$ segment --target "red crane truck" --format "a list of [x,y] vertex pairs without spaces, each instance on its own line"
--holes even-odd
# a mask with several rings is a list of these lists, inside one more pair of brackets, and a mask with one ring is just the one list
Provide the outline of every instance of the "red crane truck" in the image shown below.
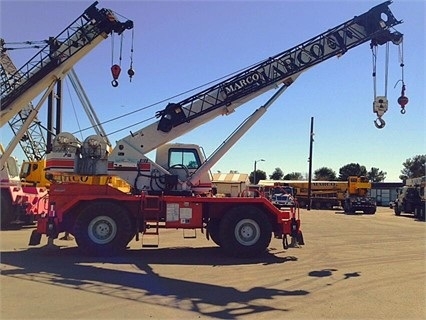
[[[30,239],[30,245],[39,245],[42,235],[46,235],[51,243],[62,232],[68,232],[74,235],[79,248],[88,255],[114,255],[122,252],[133,238],[153,234],[158,237],[161,228],[205,230],[207,238],[212,240],[231,256],[250,257],[258,255],[266,250],[273,236],[282,239],[285,249],[290,242],[296,246],[303,244],[299,212],[293,209],[279,210],[265,197],[241,197],[219,198],[210,193],[212,187],[207,171],[248,129],[267,109],[283,91],[291,85],[302,72],[330,58],[344,54],[349,50],[368,41],[375,47],[389,42],[400,44],[403,35],[390,29],[399,23],[390,10],[388,1],[290,49],[269,58],[177,103],[170,103],[155,115],[159,120],[118,141],[111,153],[107,153],[102,137],[93,135],[81,142],[67,132],[56,136],[52,152],[47,155],[46,165],[53,180],[60,180],[61,171],[71,171],[81,177],[99,175],[118,176],[132,185],[132,193],[124,193],[108,185],[86,185],[75,183],[52,183],[49,195],[50,212],[40,220]],[[255,111],[249,119],[209,158],[205,160],[199,146],[167,143],[220,115],[227,115],[246,102],[276,87],[278,90],[266,104]],[[157,149],[156,161],[150,160],[145,154]]]

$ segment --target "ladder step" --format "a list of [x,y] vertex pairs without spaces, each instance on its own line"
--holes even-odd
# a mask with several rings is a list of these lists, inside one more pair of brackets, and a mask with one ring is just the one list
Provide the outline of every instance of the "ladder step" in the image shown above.
[[147,226],[144,232],[144,234],[154,235],[158,235],[159,234],[159,230],[162,225],[160,225],[160,221],[158,220],[147,220],[146,222],[146,226]]
[[[153,228],[152,230],[148,229],[147,229],[144,233],[144,235],[159,235],[159,231],[158,228]],[[149,230],[151,231],[146,231]]]
[[[155,240],[151,235],[154,235],[152,234],[148,234],[144,233],[142,236],[141,243],[142,241],[142,247],[145,248],[158,248],[159,246],[159,235],[157,234],[153,236],[155,236]],[[149,235],[149,237],[146,237],[146,235]],[[150,241],[147,241],[148,240]]]
[[143,244],[142,247],[147,248],[157,248],[160,246],[157,244]]
[[193,239],[197,238],[196,229],[183,229],[183,238],[186,239]]

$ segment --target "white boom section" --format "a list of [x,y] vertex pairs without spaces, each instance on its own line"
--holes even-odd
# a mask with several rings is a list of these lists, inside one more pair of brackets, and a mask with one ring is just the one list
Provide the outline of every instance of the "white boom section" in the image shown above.
[[[276,88],[278,84],[274,84],[270,86],[235,101],[230,105],[215,109],[207,113],[201,115],[187,122],[175,127],[168,133],[158,130],[159,120],[144,128],[135,132],[124,138],[118,141],[109,158],[109,160],[116,163],[121,161],[135,163],[142,157],[162,145],[173,140],[178,137],[183,135],[212,120],[217,117],[231,114],[240,106],[271,89]],[[206,101],[200,101],[192,103],[192,110],[201,110],[202,105]],[[293,82],[293,76],[282,82]]]
[[284,83],[293,81],[292,77],[330,58],[343,55],[349,50],[371,39],[371,45],[376,46],[392,41],[401,40],[402,36],[399,32],[390,33],[390,28],[400,23],[393,15],[388,6],[391,2],[387,1],[371,9],[365,13],[320,34],[296,46],[256,64],[221,82],[178,103],[171,103],[163,110],[157,113],[160,120],[118,141],[110,157],[111,161],[129,161],[135,163],[145,154],[170,141],[221,115],[227,115],[243,104],[268,91]]
[[110,33],[114,32],[121,34],[124,30],[133,28],[133,22],[129,21],[123,23],[119,22],[111,11],[107,9],[98,10],[95,3],[91,6],[87,10],[57,37],[50,40],[50,43],[37,54],[20,70],[9,78],[8,88],[2,84],[1,97],[0,126],[2,126],[46,89],[52,82],[63,78],[71,68],[101,42],[108,37]]
[[[244,123],[225,141],[222,144],[195,172],[189,178],[186,183],[190,185],[195,184],[200,180],[201,176],[205,174],[205,172],[211,169],[228,151],[267,111],[270,106],[274,103],[289,86],[290,85],[283,84],[265,104],[258,109],[244,121]],[[301,73],[300,73],[293,76],[293,82],[294,82]]]
[[10,120],[15,114],[21,110],[23,106],[26,106],[48,87],[52,82],[62,79],[71,68],[88,53],[103,40],[107,37],[105,36],[99,36],[72,57],[49,73],[40,81],[33,85],[21,95],[7,108],[1,110],[0,117],[0,126],[2,126]]

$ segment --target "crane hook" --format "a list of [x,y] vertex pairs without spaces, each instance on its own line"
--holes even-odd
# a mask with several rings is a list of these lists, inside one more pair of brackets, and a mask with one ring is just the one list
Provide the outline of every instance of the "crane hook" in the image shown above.
[[377,96],[374,101],[373,104],[373,112],[376,113],[378,118],[374,121],[376,128],[381,129],[385,127],[385,122],[382,118],[383,115],[387,112],[388,108],[388,101],[386,97],[387,96]]
[[386,123],[385,122],[381,117],[378,117],[374,122],[374,123],[376,127],[376,128],[380,129],[384,128]]
[[135,72],[133,68],[132,67],[131,65],[127,72],[131,83],[132,79],[132,78],[135,74]]
[[121,71],[121,67],[119,65],[115,64],[111,67],[112,77],[113,75],[113,81],[111,82],[113,87],[117,87],[118,86],[118,82],[117,80],[119,76]]
[[402,113],[400,114],[405,114],[406,110],[405,111],[405,106],[407,105],[409,101],[408,97],[405,96],[405,84],[403,84],[402,87],[401,91],[401,95],[398,99],[397,101],[401,108],[400,112]]

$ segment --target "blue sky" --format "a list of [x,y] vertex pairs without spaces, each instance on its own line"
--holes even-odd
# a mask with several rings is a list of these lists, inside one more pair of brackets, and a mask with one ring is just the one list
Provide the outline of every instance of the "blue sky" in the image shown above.
[[[111,37],[105,40],[79,62],[74,67],[100,120],[105,121],[130,113],[132,115],[104,124],[104,128],[113,142],[145,125],[137,123],[151,117],[169,102],[178,102],[188,96],[172,97],[214,80],[288,49],[365,12],[382,1],[280,1],[99,1],[98,8],[110,8],[120,16],[135,21],[133,65],[136,73],[131,83],[126,74],[129,64],[131,32],[126,32],[123,47],[122,72],[117,89],[111,86],[111,64],[119,62],[118,37],[114,37],[116,49],[112,50]],[[305,72],[275,103],[261,120],[213,167],[213,171],[249,173],[253,170],[255,160],[266,159],[256,167],[270,175],[278,166],[284,173],[299,172],[306,175],[308,167],[310,118],[314,116],[313,170],[326,166],[338,173],[339,168],[349,163],[359,163],[367,168],[376,167],[388,173],[385,181],[397,181],[406,159],[426,153],[425,112],[425,23],[426,1],[395,0],[390,7],[396,18],[404,22],[395,28],[404,35],[404,79],[409,100],[406,114],[402,116],[397,100],[401,91],[400,83],[401,71],[397,46],[391,45],[388,87],[389,111],[383,116],[387,126],[379,131],[374,125],[375,115],[372,111],[373,96],[372,57],[368,42],[351,50],[342,57],[328,60]],[[7,43],[43,40],[57,35],[77,18],[93,2],[89,1],[2,1],[0,5],[1,15],[1,36]],[[202,145],[207,155],[213,152],[241,122],[272,95],[271,91],[241,106],[232,116],[218,118],[174,141]],[[65,82],[65,114],[63,126],[64,131],[74,132],[90,126],[70,85]],[[379,50],[377,82],[377,95],[385,94],[384,47]],[[8,51],[16,66],[20,67],[38,51],[36,49]],[[1,142],[6,146],[11,136],[9,126],[4,126],[1,130]],[[93,132],[89,130],[75,135],[82,140]],[[167,101],[152,108],[139,111],[144,107],[163,100]],[[45,121],[45,107],[39,114],[39,120]],[[18,148],[14,154],[21,160],[25,158]]]

